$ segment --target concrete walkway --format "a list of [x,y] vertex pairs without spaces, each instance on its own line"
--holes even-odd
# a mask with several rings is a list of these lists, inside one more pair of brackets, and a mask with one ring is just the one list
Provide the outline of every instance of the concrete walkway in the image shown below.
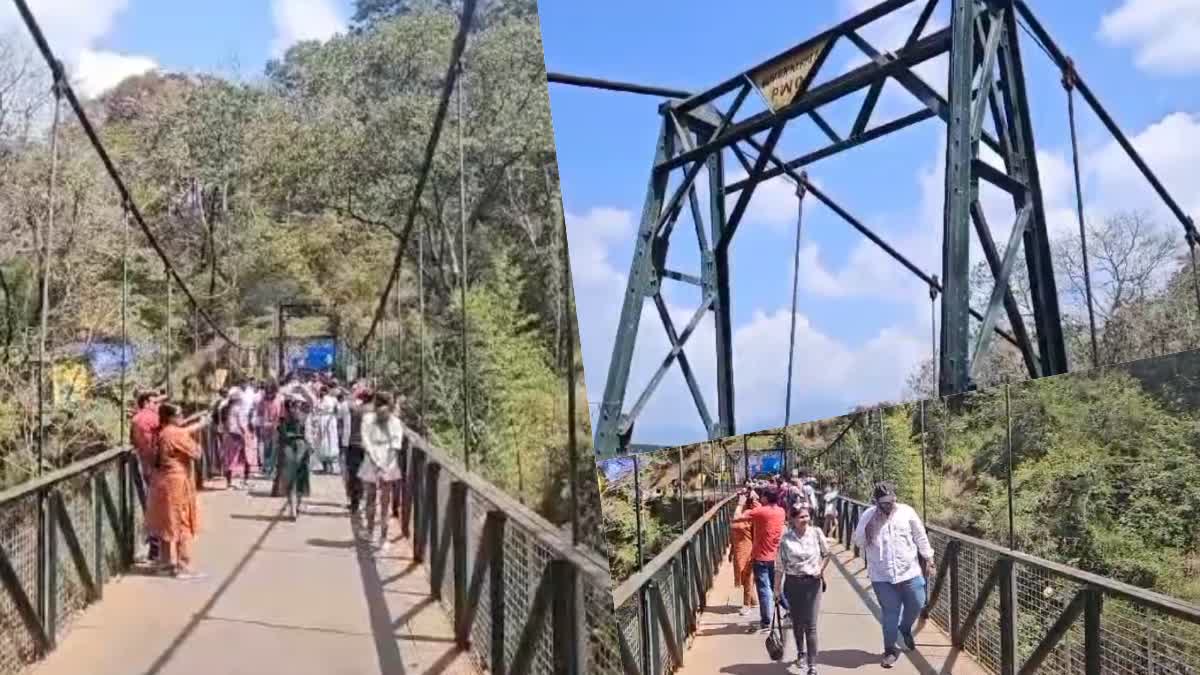
[[[297,523],[282,516],[283,500],[269,497],[269,483],[254,480],[251,491],[207,491],[201,494],[201,533],[195,547],[196,568],[208,577],[186,581],[132,574],[106,585],[103,599],[79,616],[58,649],[30,672],[40,675],[78,674],[101,675],[258,675],[277,672],[289,675],[334,675],[478,673],[468,656],[456,650],[447,613],[429,598],[429,581],[424,567],[413,564],[408,541],[397,541],[388,556],[375,556],[354,541],[339,477],[314,476],[312,495]],[[395,522],[389,536],[399,536]]]
[[[891,670],[880,666],[882,639],[877,606],[862,560],[855,560],[851,554],[834,543],[835,557],[826,573],[827,591],[822,594],[818,627],[818,672],[822,674],[849,673],[888,673],[898,675],[949,673],[957,675],[986,675],[966,654],[949,646],[949,638],[930,622],[919,626],[915,637],[917,651],[903,654]],[[732,565],[725,561],[707,597],[707,610],[700,616],[697,633],[690,648],[684,654],[684,666],[679,672],[685,675],[724,673],[732,675],[773,675],[802,672],[792,664],[797,657],[790,626],[786,627],[786,648],[783,662],[771,662],[764,645],[767,634],[755,631],[759,621],[757,608],[750,616],[740,617],[741,590],[734,588]]]

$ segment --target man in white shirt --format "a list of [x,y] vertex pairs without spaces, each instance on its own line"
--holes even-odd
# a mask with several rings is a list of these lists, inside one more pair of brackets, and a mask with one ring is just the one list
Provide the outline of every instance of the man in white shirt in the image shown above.
[[902,639],[909,650],[915,649],[912,628],[926,601],[926,578],[933,575],[934,553],[921,519],[913,508],[897,501],[894,487],[889,482],[876,483],[873,495],[875,506],[869,507],[861,516],[851,541],[863,551],[867,564],[867,570],[881,608],[881,619],[884,642],[884,653],[881,665],[890,669],[898,659],[897,638]]

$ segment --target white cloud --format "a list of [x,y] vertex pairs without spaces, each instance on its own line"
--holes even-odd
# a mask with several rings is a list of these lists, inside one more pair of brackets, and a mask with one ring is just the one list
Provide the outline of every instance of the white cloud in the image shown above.
[[[904,382],[912,366],[927,354],[928,347],[922,340],[894,327],[885,328],[860,346],[849,346],[814,327],[807,316],[798,313],[796,320],[795,360],[792,376],[792,421],[801,421],[798,410],[808,411],[807,418],[832,416],[844,413],[856,404],[874,403],[882,399],[897,399],[903,392]],[[771,312],[756,312],[750,322],[736,329],[734,339],[734,375],[738,393],[738,424],[744,430],[755,430],[782,423],[787,370],[779,366],[787,363],[791,314],[786,308]]]
[[[81,3],[76,0],[30,0],[30,8],[56,56],[63,61],[82,95],[95,96],[114,86],[127,76],[147,71],[156,67],[155,62],[148,57],[95,49],[96,43],[112,31],[117,16],[127,8],[129,0],[91,0]],[[32,42],[22,21],[12,5],[5,2],[0,8],[0,31],[16,37],[24,46],[31,47]]]
[[[1188,213],[1194,217],[1200,213],[1200,193],[1194,189],[1195,166],[1200,159],[1200,115],[1181,112],[1170,114],[1131,137],[1130,141],[1167,189]],[[1174,218],[1116,141],[1110,141],[1103,146],[1085,154],[1082,167],[1087,172],[1088,184],[1084,188],[1089,211],[1111,212],[1119,209],[1146,209],[1157,218],[1168,222],[1173,229],[1178,227]]]
[[1139,68],[1152,72],[1170,75],[1185,75],[1200,72],[1200,40],[1195,39],[1200,30],[1200,4],[1194,0],[1125,0],[1120,6],[1102,18],[1099,33],[1102,38],[1115,45],[1132,47],[1136,53],[1135,60]]
[[573,282],[577,288],[590,287],[610,288],[616,285],[623,285],[625,277],[609,259],[609,246],[632,238],[634,229],[632,211],[607,207],[596,207],[581,215],[567,213],[569,249]]
[[[881,53],[895,52],[903,47],[924,8],[925,2],[915,2],[872,22],[858,31],[859,35]],[[949,58],[943,54],[914,67],[912,71],[939,93],[945,96]],[[890,108],[901,103],[907,104],[906,110],[911,108],[915,98],[891,79],[880,100]],[[841,0],[844,18],[859,14],[877,5],[879,0]],[[947,26],[945,7],[947,3],[940,3],[922,32],[922,38]],[[855,47],[856,56],[850,59],[844,68],[849,69],[866,64],[871,60]]]
[[341,16],[333,0],[272,0],[271,8],[276,34],[272,44],[272,52],[279,57],[291,46],[298,42],[312,40],[325,41],[344,29],[345,21]]
[[[795,185],[785,176],[778,176],[758,184],[746,209],[739,231],[745,226],[762,225],[777,233],[794,231],[797,214],[797,198]],[[740,169],[727,175],[727,184],[732,184],[745,179],[748,175]],[[726,197],[726,213],[732,211],[740,193],[734,193]],[[707,185],[698,182],[698,194],[701,199],[707,199]]]
[[113,52],[84,49],[79,56],[76,73],[81,93],[86,97],[95,97],[110,89],[129,77],[142,74],[157,68],[157,63],[148,57],[130,56]]
[[[928,348],[923,339],[891,326],[859,346],[847,345],[815,328],[806,314],[797,315],[792,419],[843,413],[855,404],[900,396],[907,373]],[[598,207],[581,214],[567,214],[568,234],[587,387],[592,402],[601,400],[625,289],[627,260],[613,260],[614,249],[628,250],[636,229],[632,212],[623,209]],[[786,371],[790,311],[781,309],[755,311],[750,320],[734,328],[734,364],[738,426],[745,431],[781,424]],[[648,401],[641,414],[635,441],[679,443],[701,439],[706,435],[677,362],[673,364]],[[671,347],[653,302],[643,304],[640,327],[625,398],[626,412],[636,402]],[[684,347],[711,416],[717,416],[714,326],[710,314],[702,319]],[[693,304],[667,301],[666,305],[677,332],[682,332],[697,310]],[[849,283],[844,277],[826,280],[831,288]],[[815,256],[815,248],[810,244],[802,255]],[[805,274],[812,274],[817,265],[804,265]],[[874,265],[879,269],[893,269],[892,265]],[[591,404],[590,411],[594,416],[599,408]]]

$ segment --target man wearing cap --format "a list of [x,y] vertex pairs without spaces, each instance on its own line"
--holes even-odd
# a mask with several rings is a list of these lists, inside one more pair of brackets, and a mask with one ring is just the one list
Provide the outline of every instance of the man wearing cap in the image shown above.
[[881,608],[881,619],[884,642],[884,653],[881,665],[890,669],[898,659],[897,637],[901,638],[909,650],[916,649],[912,629],[926,599],[926,578],[932,576],[934,553],[921,519],[913,508],[897,501],[894,485],[885,481],[875,484],[873,495],[874,506],[869,507],[860,517],[852,542],[865,552],[868,573]]

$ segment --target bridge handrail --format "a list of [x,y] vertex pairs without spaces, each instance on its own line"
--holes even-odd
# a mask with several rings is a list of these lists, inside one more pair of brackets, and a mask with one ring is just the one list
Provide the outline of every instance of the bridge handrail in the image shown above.
[[53,650],[70,627],[72,617],[85,607],[101,599],[108,579],[122,574],[133,562],[136,533],[140,525],[138,506],[144,506],[145,491],[135,457],[128,447],[118,447],[90,456],[0,492],[0,629],[9,638],[0,642],[0,675],[20,672]]
[[614,606],[619,607],[625,604],[640,590],[644,587],[662,570],[693,540],[708,523],[718,518],[726,506],[738,499],[738,494],[733,494],[719,501],[661,551],[636,573],[629,577],[613,590]]
[[[687,641],[698,629],[697,617],[705,610],[707,593],[711,589],[728,547],[731,521],[738,497],[732,494],[719,498],[717,502],[639,570],[611,592],[618,630],[617,642],[623,673],[629,675],[668,672],[682,665]],[[625,631],[634,627],[638,634],[631,636]]]
[[[1144,606],[1164,612],[1190,622],[1200,624],[1200,605],[1193,604],[1156,592],[1105,577],[1060,563],[1028,554],[933,524],[925,523],[926,529],[967,545],[982,549],[1001,557],[1011,559],[1024,565],[1037,568],[1075,582],[1101,589],[1109,594],[1117,595]],[[846,497],[838,497],[843,501],[855,505],[864,510],[871,505],[864,502]]]
[[458,460],[408,429],[407,490],[412,505],[401,518],[404,524],[412,523],[413,560],[426,565],[430,575],[430,597],[439,602],[451,617],[456,643],[490,673],[608,673],[618,671],[610,576],[601,553],[572,542],[570,535],[472,471],[466,470]]
[[[939,625],[950,637],[952,646],[971,652],[982,665],[1003,675],[1038,672],[1084,673],[1098,675],[1103,672],[1194,672],[1200,665],[1200,606],[1015,550],[936,525],[925,524],[936,553],[937,570],[931,580],[923,616]],[[851,537],[869,504],[840,495],[836,503],[838,540],[858,558],[861,554]],[[1048,584],[1051,576],[1063,583]]]
[[423,438],[409,429],[405,429],[408,439],[412,446],[434,458],[442,468],[453,474],[454,478],[466,484],[469,489],[506,513],[507,518],[535,536],[540,543],[553,550],[581,570],[587,573],[594,583],[611,587],[611,577],[608,569],[567,539],[559,529],[542,516],[495,486],[479,475],[466,469],[458,460],[447,453],[431,445]]
[[80,475],[131,451],[127,446],[108,450],[72,463],[6,489],[0,492],[0,507]]

